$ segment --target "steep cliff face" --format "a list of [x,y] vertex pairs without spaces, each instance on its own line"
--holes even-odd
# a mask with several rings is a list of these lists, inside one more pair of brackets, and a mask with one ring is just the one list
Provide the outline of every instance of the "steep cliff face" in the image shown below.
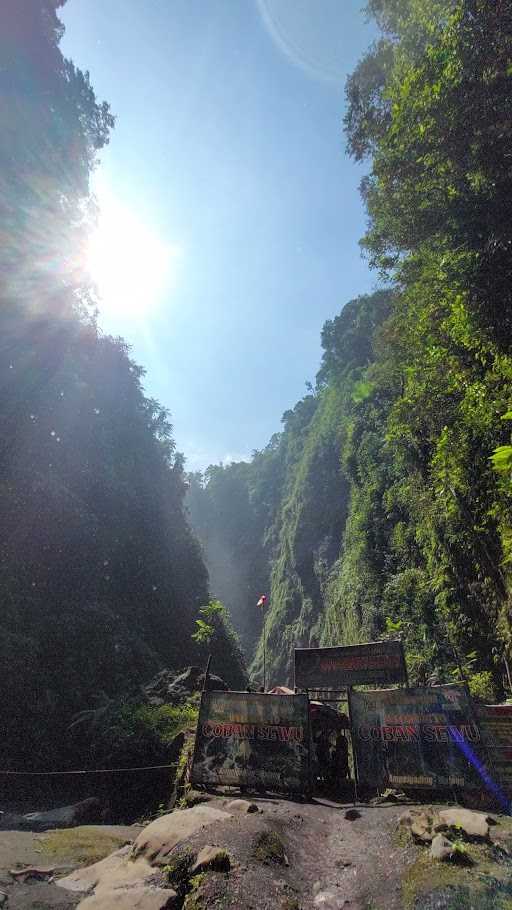
[[[483,388],[481,370],[468,366],[457,404],[450,375],[451,364],[426,382],[414,361],[430,355],[426,339],[420,336],[406,295],[382,291],[349,302],[338,317],[325,325],[322,335],[324,352],[316,388],[283,416],[283,429],[250,463],[212,468],[195,488],[194,525],[202,540],[214,593],[224,591],[236,626],[243,634],[254,681],[263,680],[263,615],[254,607],[261,590],[270,594],[265,618],[267,683],[290,682],[293,678],[293,648],[371,640],[390,633],[405,640],[412,682],[456,680],[461,664],[474,692],[490,699],[501,693],[499,654],[503,647],[496,619],[506,596],[497,521],[505,506],[488,458],[503,432],[497,419],[493,431],[487,419],[466,404]],[[493,374],[487,377],[490,393],[500,397],[504,379]],[[450,452],[450,434],[458,434],[462,449]],[[204,528],[205,503],[210,506],[208,532]],[[473,461],[466,457],[468,440],[472,439]]]
[[[350,480],[343,463],[342,452],[350,445],[352,413],[366,371],[374,356],[374,338],[377,327],[389,311],[391,296],[385,291],[349,302],[338,317],[325,325],[322,333],[323,359],[307,420],[300,420],[301,408],[286,416],[281,445],[294,453],[288,461],[282,497],[270,532],[273,540],[269,614],[267,618],[267,662],[270,681],[293,680],[293,651],[294,647],[315,646],[328,638],[327,613],[332,596],[333,580],[339,572],[352,494]],[[261,638],[253,662],[253,672],[260,677],[262,671],[263,643]]]
[[266,619],[267,679],[277,682],[292,681],[293,647],[317,644],[326,637],[327,607],[334,595],[333,569],[339,567],[351,495],[350,479],[342,460],[343,449],[350,445],[352,412],[364,390],[364,374],[373,359],[375,332],[388,313],[392,296],[386,291],[349,302],[338,317],[324,326],[322,337],[324,353],[316,388],[283,416],[283,430],[249,463],[210,468],[203,477],[191,476],[188,501],[193,525],[202,542],[214,593],[224,600],[253,660],[252,673],[259,680],[263,674],[262,614],[254,608],[261,590],[270,594]]

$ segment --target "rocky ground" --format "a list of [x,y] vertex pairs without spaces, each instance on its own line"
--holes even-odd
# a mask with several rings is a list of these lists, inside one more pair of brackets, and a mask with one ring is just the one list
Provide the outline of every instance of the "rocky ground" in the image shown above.
[[73,906],[85,910],[143,910],[229,908],[272,910],[456,910],[512,910],[512,819],[494,816],[490,825],[484,813],[470,813],[466,810],[419,806],[395,801],[353,805],[318,799],[309,803],[295,803],[282,799],[237,800],[221,794],[191,807],[162,816],[145,827],[89,826],[43,832],[0,831],[0,904],[9,910],[70,910]]
[[[0,906],[6,910],[64,910],[70,910],[79,903],[79,896],[56,886],[55,881],[78,867],[88,866],[133,840],[141,830],[140,826],[129,827],[104,825],[98,826],[91,825],[67,829],[58,829],[42,833],[14,830],[0,830]],[[29,870],[24,874],[15,874],[22,870]]]

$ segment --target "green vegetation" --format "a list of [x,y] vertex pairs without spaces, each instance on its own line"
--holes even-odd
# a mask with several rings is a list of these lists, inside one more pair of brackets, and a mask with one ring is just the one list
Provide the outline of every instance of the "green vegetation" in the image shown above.
[[[1,7],[3,93],[0,138],[2,177],[0,268],[0,430],[0,682],[3,694],[2,716],[3,766],[13,768],[83,767],[84,760],[101,758],[98,745],[91,753],[83,725],[68,733],[73,716],[89,708],[106,718],[115,702],[115,732],[128,741],[141,739],[146,729],[151,737],[166,739],[182,722],[161,712],[117,704],[122,693],[133,693],[163,666],[175,668],[203,661],[204,652],[192,638],[198,608],[208,601],[208,579],[199,546],[188,525],[183,503],[186,491],[182,457],[176,450],[168,412],[143,392],[144,370],[135,363],[124,340],[103,335],[95,321],[96,297],[84,264],[87,239],[96,214],[89,183],[99,150],[105,146],[115,122],[107,104],[98,102],[88,78],[58,48],[64,30],[56,14],[62,0],[6,0]],[[105,758],[116,751],[112,733],[106,744]],[[228,659],[231,640],[226,634],[222,643]]]
[[208,876],[204,873],[200,873],[192,878],[190,881],[191,890],[186,897],[184,905],[184,910],[203,910],[205,907],[202,897],[202,887],[206,884]]
[[431,859],[425,849],[413,864],[408,867],[402,879],[402,897],[405,910],[415,910],[420,907],[432,907],[440,905],[450,910],[469,910],[476,906],[485,910],[509,910],[512,906],[512,890],[510,882],[510,867],[489,859],[487,847],[465,846],[465,854],[475,866],[470,866],[462,862],[436,862]]
[[195,876],[190,880],[191,890],[187,895],[183,906],[183,910],[206,910],[213,907],[223,908],[230,905],[226,896],[227,888],[227,875],[212,871],[205,873],[201,873]]
[[269,830],[258,833],[253,846],[252,854],[256,860],[265,864],[284,864],[286,859],[284,847],[282,840],[277,831]]
[[182,847],[184,848],[179,848],[172,854],[170,862],[165,866],[163,871],[167,878],[169,883],[181,898],[191,889],[189,883],[192,867],[195,861],[195,854],[189,846]]
[[198,711],[198,696],[194,696],[180,705],[165,704],[157,706],[149,705],[129,698],[112,699],[95,709],[88,709],[80,713],[71,724],[71,731],[82,730],[87,736],[89,744],[88,753],[91,761],[107,760],[114,765],[128,761],[139,762],[143,759],[164,762],[171,753],[170,748],[178,735],[195,728]]
[[[315,387],[283,419],[283,429],[250,463],[211,468],[195,481],[192,518],[210,566],[213,589],[222,590],[229,608],[245,585],[245,604],[231,614],[249,644],[261,636],[261,617],[252,606],[262,589],[270,594],[267,656],[273,683],[291,679],[292,647],[400,636],[405,642],[412,683],[452,681],[464,674],[475,697],[491,701],[503,695],[503,659],[511,648],[512,461],[509,428],[512,369],[512,240],[508,205],[512,184],[509,150],[512,126],[512,30],[508,11],[482,0],[370,0],[368,7],[382,34],[348,79],[345,124],[349,153],[368,168],[361,187],[368,213],[368,231],[361,244],[389,288],[350,302],[322,331],[323,358]],[[217,572],[214,551],[221,551],[242,571],[236,586]],[[255,643],[252,672],[262,677],[262,639]]]
[[[293,647],[399,636],[404,640],[413,684],[468,679],[474,697],[491,702],[503,696],[503,660],[511,651],[512,480],[512,278],[511,251],[512,27],[507,4],[482,0],[369,0],[368,9],[381,33],[348,80],[345,125],[349,153],[368,170],[361,186],[369,221],[362,245],[386,287],[351,301],[322,328],[322,359],[315,386],[283,418],[282,430],[248,462],[214,467],[186,479],[168,413],[143,392],[144,371],[133,361],[125,342],[101,334],[95,318],[96,294],[83,265],[86,240],[95,216],[89,177],[115,123],[107,104],[98,102],[88,77],[62,56],[58,0],[6,0],[0,18],[7,55],[2,68],[9,87],[1,114],[0,148],[3,172],[0,327],[0,502],[0,678],[3,694],[4,766],[30,768],[158,756],[194,721],[196,704],[154,707],[143,703],[139,686],[163,666],[202,665],[212,652],[212,668],[234,687],[246,686],[243,658],[230,616],[259,680],[263,673],[262,612],[255,606],[261,592],[269,593],[267,663],[273,683],[290,679]],[[189,528],[187,508],[209,566],[210,585],[200,545]]]
[[238,635],[233,627],[229,613],[225,606],[218,600],[212,599],[207,605],[200,608],[199,617],[195,622],[195,631],[191,636],[200,649],[201,660],[204,664],[210,654],[212,659],[211,672],[221,672],[223,678],[232,688],[237,689],[245,687],[247,680],[244,658]]
[[227,850],[218,850],[211,863],[199,873],[191,875],[196,858],[196,854],[186,845],[173,853],[170,863],[163,869],[169,883],[176,891],[180,899],[184,901],[183,907],[192,910],[199,910],[204,907],[218,906],[217,901],[222,899],[226,891],[226,874],[230,868],[230,858]]
[[92,865],[126,844],[126,838],[112,833],[103,831],[100,826],[82,826],[71,829],[64,829],[52,831],[38,838],[39,849],[43,855],[52,857],[58,864],[67,862],[75,864]]
[[280,910],[300,910],[300,904],[298,899],[293,897],[285,897],[282,902]]

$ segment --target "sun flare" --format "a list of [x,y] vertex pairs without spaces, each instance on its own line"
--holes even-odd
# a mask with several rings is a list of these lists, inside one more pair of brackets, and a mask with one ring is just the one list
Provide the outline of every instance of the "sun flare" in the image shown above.
[[133,321],[142,320],[161,303],[163,294],[171,288],[175,280],[180,252],[179,247],[163,241],[158,233],[145,224],[130,210],[108,193],[103,192],[98,196],[99,210],[98,223],[90,239],[88,254],[88,269],[98,290],[100,312],[108,317],[127,316]]

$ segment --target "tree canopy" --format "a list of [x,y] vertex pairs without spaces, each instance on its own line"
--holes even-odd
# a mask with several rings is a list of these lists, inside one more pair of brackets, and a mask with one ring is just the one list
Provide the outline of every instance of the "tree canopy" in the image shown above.
[[[84,249],[95,215],[89,185],[98,150],[106,144],[115,121],[107,104],[98,101],[88,78],[58,49],[63,29],[56,12],[63,3],[48,0],[7,0],[0,12],[0,41],[2,48],[0,131],[1,181],[0,204],[0,534],[1,656],[3,763],[8,766],[74,761],[69,729],[74,713],[91,707],[101,691],[108,697],[134,689],[162,666],[176,667],[206,659],[203,651],[192,638],[199,608],[209,602],[208,579],[199,545],[188,526],[183,503],[186,490],[182,456],[177,453],[168,412],[143,392],[144,370],[135,363],[124,340],[103,335],[95,321],[95,291],[84,265]],[[227,664],[237,647],[227,635],[223,641]],[[239,680],[239,667],[235,660],[232,682]]]
[[[290,676],[291,649],[298,644],[349,642],[399,632],[406,640],[412,681],[453,679],[466,667],[474,693],[492,699],[503,692],[503,657],[510,653],[511,453],[509,429],[512,325],[509,197],[512,189],[511,157],[512,5],[474,0],[372,0],[367,7],[381,33],[348,80],[345,124],[348,152],[368,169],[361,187],[369,222],[361,245],[390,290],[349,303],[322,331],[324,353],[316,389],[285,416],[283,433],[249,465],[249,487],[263,459],[274,466],[280,493],[266,517],[263,537],[270,581],[270,649],[274,682]],[[252,669],[261,672],[261,640]]]

